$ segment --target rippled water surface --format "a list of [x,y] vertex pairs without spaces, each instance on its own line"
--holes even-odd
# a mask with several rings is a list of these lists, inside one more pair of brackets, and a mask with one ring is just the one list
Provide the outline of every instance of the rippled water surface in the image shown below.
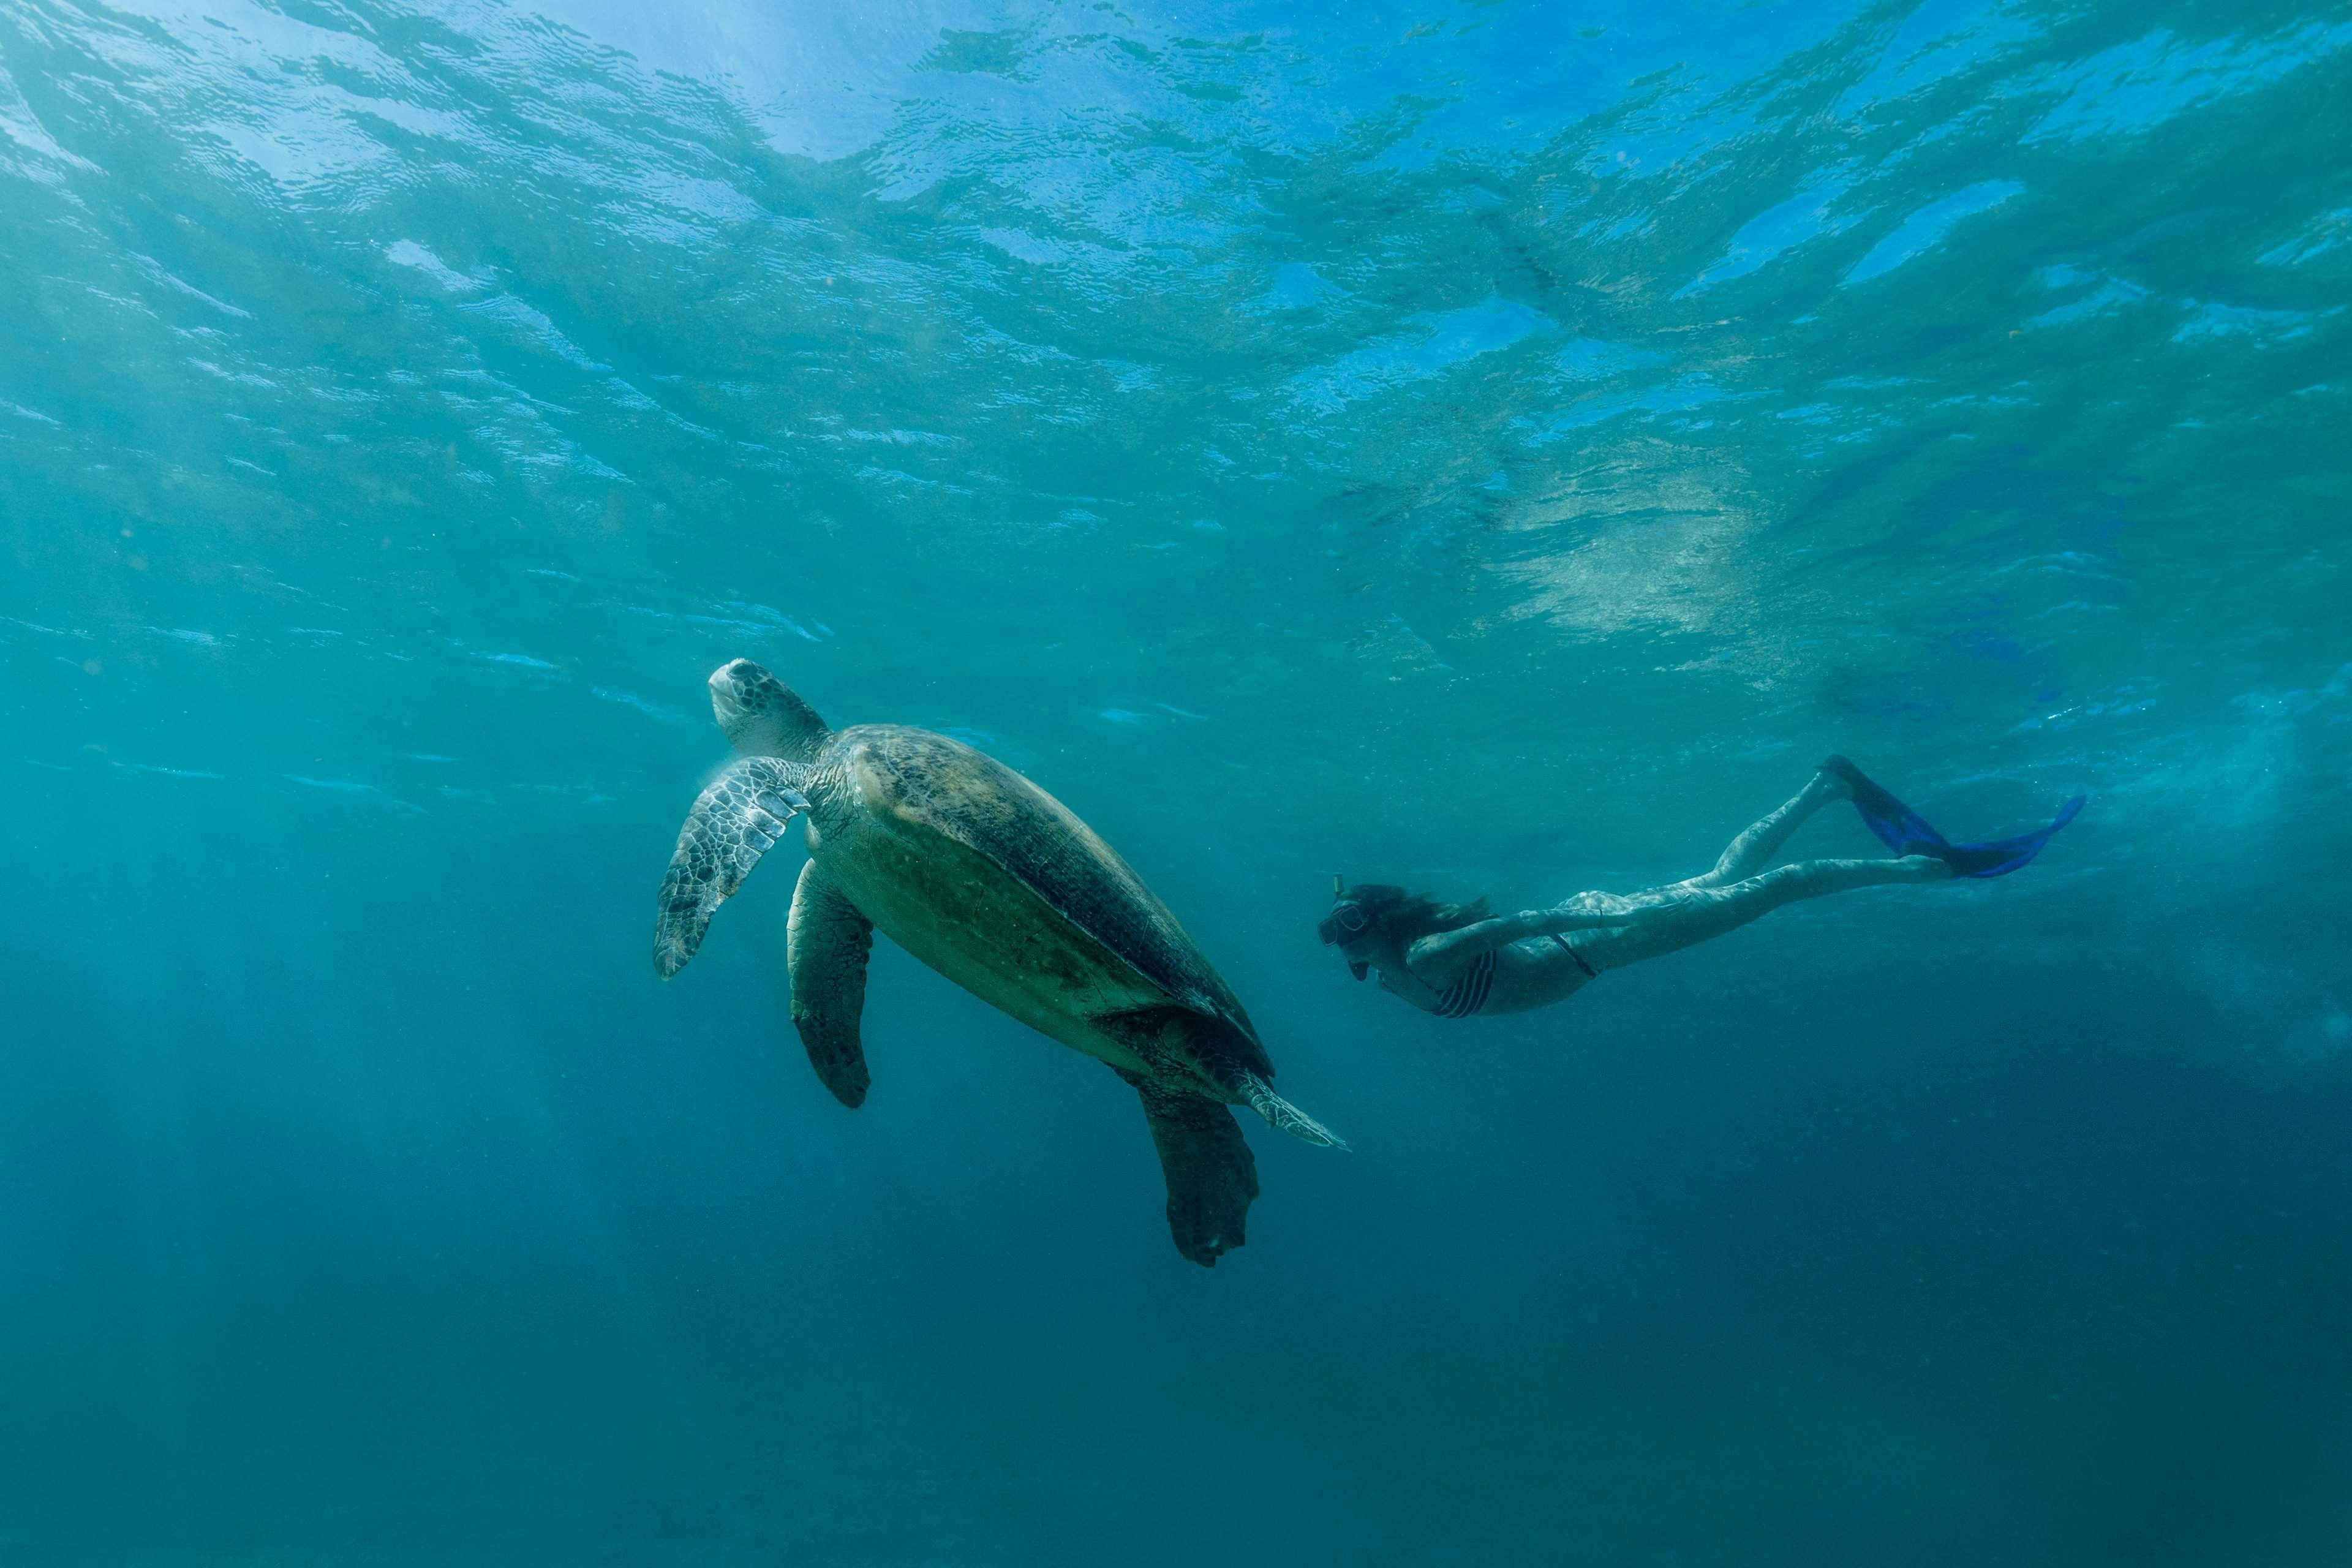
[[[2352,734],[2352,20],[2339,5],[1524,3],[885,5],[0,0],[0,1563],[68,1565],[684,1564],[2337,1564],[2352,1559],[2352,969],[2344,946]],[[1349,1135],[1350,1156],[1255,1134],[1264,1187],[1244,1250],[1202,1271],[1175,1256],[1132,1095],[884,944],[865,1020],[874,1093],[853,1117],[813,1081],[782,1012],[787,867],[755,879],[675,984],[646,963],[654,890],[687,803],[725,755],[701,681],[736,654],[772,666],[830,718],[946,729],[1038,778],[1123,849],[1250,1005],[1293,1097]],[[1442,1023],[1356,984],[1314,935],[1334,871],[1516,907],[1685,876],[1840,750],[1963,836],[2011,832],[2085,792],[2084,817],[2015,879],[1812,904],[1526,1016]],[[1806,829],[1807,853],[1874,852],[1844,813]]]

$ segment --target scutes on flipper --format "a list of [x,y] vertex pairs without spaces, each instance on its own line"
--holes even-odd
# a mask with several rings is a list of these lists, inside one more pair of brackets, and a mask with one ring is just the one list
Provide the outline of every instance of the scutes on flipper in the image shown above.
[[1252,1072],[1244,1069],[1234,1074],[1236,1086],[1254,1110],[1273,1128],[1318,1147],[1333,1147],[1347,1152],[1350,1147],[1339,1136],[1275,1092],[1264,1079]]
[[659,892],[653,960],[659,973],[667,979],[683,968],[698,949],[716,909],[737,890],[761,857],[776,843],[792,817],[809,806],[800,791],[806,771],[803,765],[769,757],[750,757],[729,765],[698,797],[684,825]]

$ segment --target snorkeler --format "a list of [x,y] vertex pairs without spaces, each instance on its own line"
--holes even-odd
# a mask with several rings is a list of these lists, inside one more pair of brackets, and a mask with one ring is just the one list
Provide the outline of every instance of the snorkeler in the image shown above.
[[[2082,808],[2083,796],[2067,801],[2051,825],[2033,833],[1987,844],[1955,845],[1842,756],[1832,756],[1799,795],[1734,838],[1711,870],[1693,879],[1624,896],[1588,890],[1553,908],[1490,918],[1482,900],[1467,906],[1444,905],[1387,885],[1335,886],[1335,906],[1318,928],[1325,945],[1338,945],[1358,981],[1377,969],[1381,988],[1423,1011],[1446,1018],[1522,1012],[1564,1001],[1603,972],[1685,948],[1746,924],[1787,903],[1875,885],[2005,876],[2025,865]],[[1767,868],[1789,836],[1821,806],[1838,799],[1851,800],[1894,858],[1808,860]]]

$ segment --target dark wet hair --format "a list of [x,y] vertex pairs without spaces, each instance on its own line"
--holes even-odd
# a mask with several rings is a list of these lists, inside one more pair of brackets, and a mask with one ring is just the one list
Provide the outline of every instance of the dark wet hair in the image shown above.
[[[1442,903],[1393,885],[1364,884],[1340,889],[1335,903],[1357,905],[1374,925],[1406,946],[1430,934],[1460,929],[1488,918],[1489,910],[1484,898],[1468,904]],[[1339,940],[1336,934],[1326,934],[1326,942]],[[1332,928],[1328,918],[1324,928]]]

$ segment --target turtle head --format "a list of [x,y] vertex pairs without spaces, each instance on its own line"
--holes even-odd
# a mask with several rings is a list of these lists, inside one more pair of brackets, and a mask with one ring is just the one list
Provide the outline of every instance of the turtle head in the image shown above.
[[766,668],[748,659],[737,658],[718,668],[709,679],[714,714],[719,726],[740,752],[748,756],[770,756],[810,763],[831,731],[818,714]]

